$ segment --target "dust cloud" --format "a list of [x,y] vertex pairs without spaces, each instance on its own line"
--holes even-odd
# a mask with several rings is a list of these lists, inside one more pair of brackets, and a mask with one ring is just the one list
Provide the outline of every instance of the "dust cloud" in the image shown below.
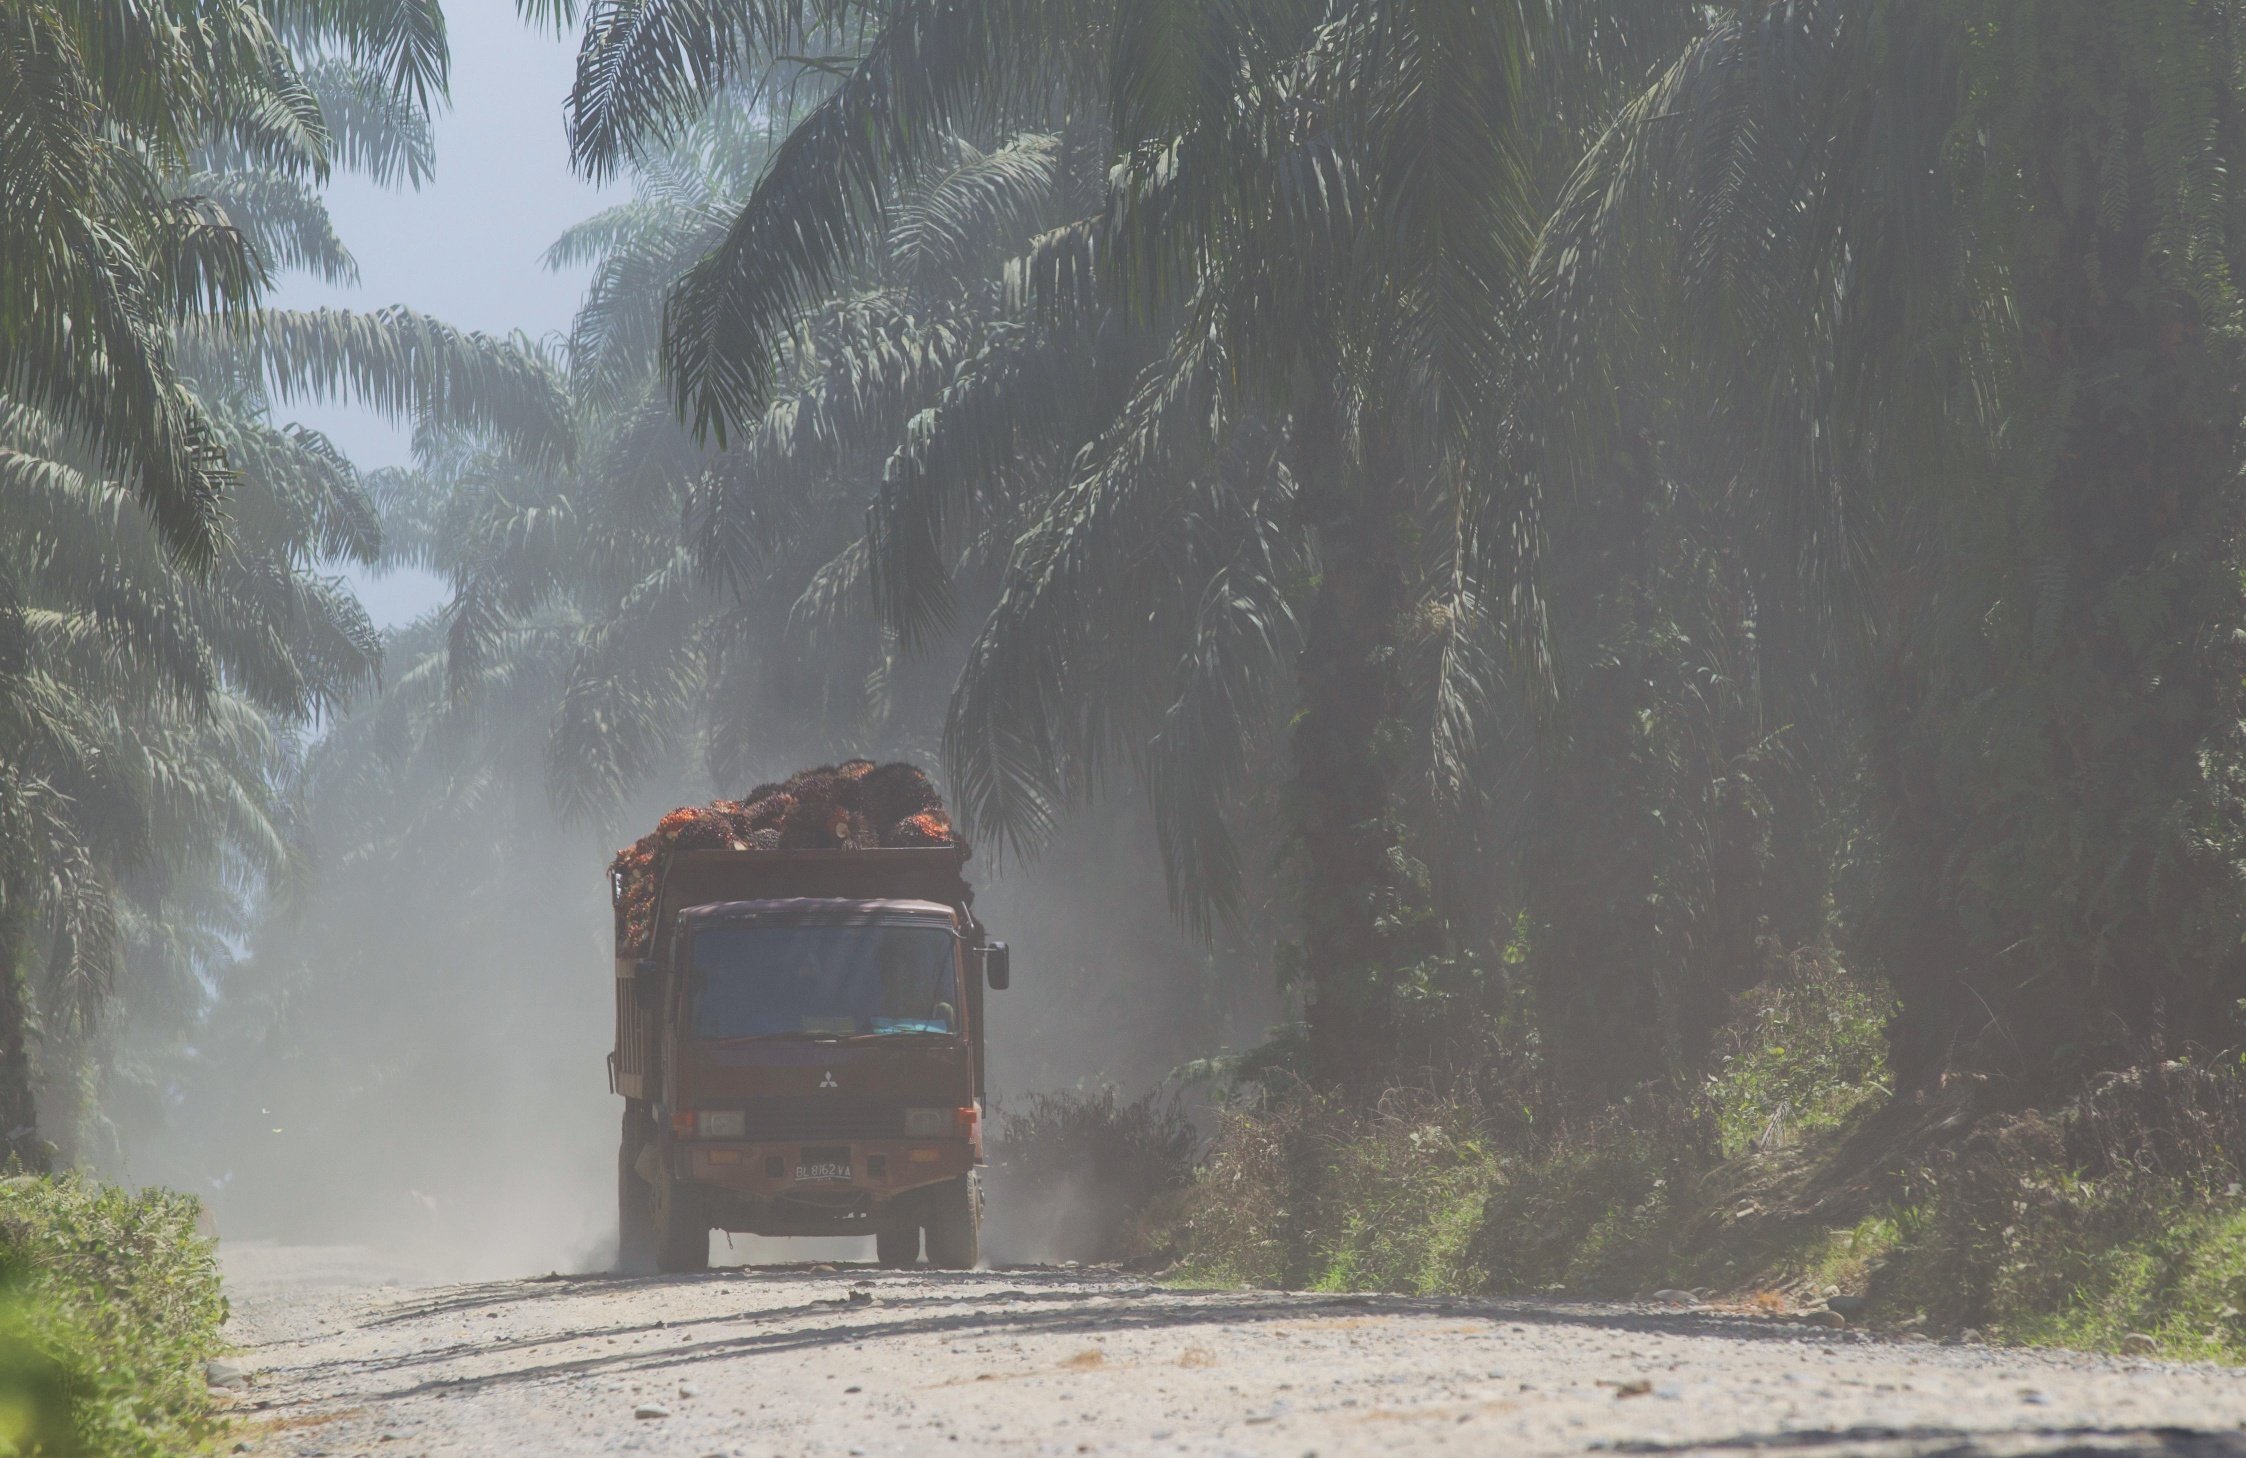
[[[109,1175],[196,1191],[208,1202],[223,1239],[369,1246],[438,1280],[604,1269],[613,1260],[617,1140],[622,1104],[606,1086],[614,996],[604,846],[540,813],[519,812],[498,835],[423,834],[404,853],[369,859],[333,851],[251,937],[244,955],[223,973],[189,1043],[147,1059],[158,1095],[120,1125]],[[1153,1086],[1182,1061],[1260,1037],[1276,1014],[1267,966],[1243,968],[1194,943],[1170,918],[1148,828],[1126,808],[1112,815],[1078,817],[1037,862],[996,867],[982,855],[970,867],[982,920],[1015,947],[1015,986],[988,998],[990,1081],[997,1105],[1043,1090],[1111,1084],[1129,1093]],[[1068,1208],[1007,1208],[1003,1172],[994,1181],[986,1250],[994,1260],[1049,1258],[1067,1251]],[[870,1242],[717,1238],[718,1263],[871,1258]]]
[[128,1131],[125,1175],[200,1193],[210,1205],[222,1237],[372,1245],[440,1276],[498,1276],[605,1265],[613,1233],[617,1104],[605,1087],[611,959],[600,857],[579,838],[554,837],[481,850],[490,867],[327,865],[296,906],[262,928],[248,956],[224,976],[195,1046],[182,1056],[159,1128]]

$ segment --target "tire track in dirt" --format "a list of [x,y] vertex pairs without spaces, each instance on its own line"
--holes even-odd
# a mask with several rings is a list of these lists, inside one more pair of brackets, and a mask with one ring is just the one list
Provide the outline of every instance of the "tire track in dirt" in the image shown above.
[[958,1274],[851,1267],[749,1267],[678,1278],[586,1276],[419,1286],[346,1254],[248,1245],[225,1254],[251,1384],[234,1395],[247,1452],[296,1458],[368,1453],[403,1458],[497,1453],[678,1455],[1173,1454],[1189,1455],[1568,1454],[1602,1451],[1894,1455],[2130,1454],[2246,1458],[2246,1374],[2219,1367],[1894,1341],[1737,1316],[1638,1307],[1166,1289],[1120,1274],[1025,1268]]

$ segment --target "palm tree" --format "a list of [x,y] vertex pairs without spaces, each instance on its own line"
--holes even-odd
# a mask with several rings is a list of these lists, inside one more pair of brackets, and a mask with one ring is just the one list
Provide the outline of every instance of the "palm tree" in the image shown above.
[[425,564],[453,579],[449,661],[463,694],[535,625],[576,635],[548,752],[555,803],[574,816],[604,817],[650,769],[689,747],[688,725],[715,779],[744,789],[752,760],[769,764],[779,744],[799,740],[816,756],[836,737],[907,753],[889,712],[902,690],[899,641],[848,603],[863,594],[868,555],[859,512],[893,442],[956,375],[1004,304],[996,267],[1043,223],[1059,183],[1055,139],[1025,135],[987,152],[959,142],[952,165],[907,196],[886,250],[790,342],[786,388],[726,452],[704,452],[675,424],[658,364],[664,292],[718,235],[770,148],[771,131],[717,107],[664,148],[634,162],[635,198],[567,232],[548,256],[558,265],[589,260],[596,269],[570,343],[579,444],[574,469],[555,470],[508,448],[460,453],[420,483],[422,509],[452,524],[429,535]]
[[191,564],[207,562],[216,553],[226,476],[222,455],[173,362],[169,326],[178,313],[223,312],[251,300],[263,276],[248,240],[211,201],[170,185],[192,152],[216,144],[286,175],[325,172],[329,139],[318,101],[291,48],[347,42],[401,94],[423,104],[444,79],[443,24],[435,0],[293,0],[277,5],[172,3],[119,9],[87,0],[19,0],[0,18],[0,244],[8,268],[0,292],[0,390],[95,444],[101,465],[129,480],[171,549]]
[[356,473],[323,437],[273,418],[283,401],[344,393],[430,426],[489,430],[529,452],[555,448],[559,396],[543,363],[520,343],[465,336],[410,312],[296,314],[259,307],[263,285],[288,266],[345,278],[353,268],[316,193],[331,163],[360,167],[379,179],[418,181],[430,168],[426,106],[445,81],[442,14],[426,0],[323,0],[262,6],[161,6],[105,17],[96,5],[11,6],[4,20],[16,88],[0,101],[0,195],[10,199],[0,244],[0,322],[8,364],[0,375],[0,815],[0,1111],[11,1151],[38,1162],[28,1049],[35,1033],[54,1087],[123,969],[154,1004],[214,956],[214,937],[239,930],[245,896],[289,867],[293,836],[277,779],[290,734],[343,706],[377,671],[380,645],[333,564],[374,560],[380,523]]
[[[1743,428],[1766,521],[1795,523],[1805,628],[1822,626],[1857,695],[1880,852],[1862,939],[1902,993],[1894,1060],[1906,1081],[1927,1082],[1957,1063],[2045,1083],[2147,1035],[2227,1044],[2239,990],[2237,667],[2227,658],[2242,606],[2228,520],[2237,440],[2211,395],[2234,377],[2228,337],[2238,243],[2225,166],[2236,134],[2236,16],[2226,4],[2027,8],[1828,0],[1723,17],[1613,123],[1547,235],[1553,295],[1582,400],[1605,396],[1623,349],[1666,349]],[[1634,286],[1671,259],[1688,303]]]
[[[995,437],[974,447],[939,408],[926,435],[970,462],[1000,459],[1008,442],[1065,460],[961,682],[946,746],[970,824],[1027,843],[1119,753],[1159,788],[1181,905],[1198,917],[1225,903],[1232,875],[1213,808],[1247,761],[1207,731],[1279,700],[1269,670],[1292,660],[1294,841],[1299,846],[1315,1068],[1328,1081],[1384,1067],[1394,975],[1419,944],[1398,819],[1398,743],[1423,738],[1441,781],[1456,784],[1486,664],[1489,603],[1531,683],[1548,677],[1535,581],[1536,497],[1506,464],[1502,443],[1519,364],[1506,342],[1518,281],[1541,211],[1548,116],[1580,127],[1591,95],[1680,28],[1621,6],[1589,22],[1532,4],[1220,7],[909,3],[882,7],[847,75],[792,131],[730,229],[673,296],[665,338],[679,400],[699,430],[721,440],[764,406],[781,340],[863,256],[899,183],[936,164],[943,137],[989,117],[1105,116],[1116,181],[1104,202],[1023,260],[1018,277],[1042,306],[1022,330],[997,337],[947,404]],[[797,31],[804,13],[778,5],[724,34],[637,8],[589,23],[573,105],[581,158],[595,168],[667,124],[674,108]],[[875,574],[892,627],[908,629],[942,600],[929,546],[942,495],[891,488],[877,510]],[[1396,625],[1411,618],[1424,564],[1409,560],[1423,518],[1455,549],[1443,578],[1440,708],[1414,732]],[[1081,356],[1092,338],[1123,383],[1039,429],[997,397],[1050,358],[1039,333]],[[1124,578],[1162,550],[1131,530],[1221,519],[1243,524],[1201,534],[1177,595],[1205,612],[1145,614]],[[1271,591],[1292,561],[1316,584],[1284,604]],[[1217,464],[1230,459],[1230,505],[1211,513]],[[1168,719],[1103,711],[1108,702],[1169,706]]]

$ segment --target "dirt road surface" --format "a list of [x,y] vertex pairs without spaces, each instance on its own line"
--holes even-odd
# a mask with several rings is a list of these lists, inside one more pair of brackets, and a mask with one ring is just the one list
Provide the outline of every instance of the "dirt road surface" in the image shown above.
[[248,1383],[235,1393],[247,1452],[263,1455],[677,1455],[1281,1455],[1539,1455],[1610,1451],[1785,1454],[1972,1455],[2128,1453],[2246,1458],[2246,1374],[2222,1368],[1895,1341],[1738,1316],[1645,1307],[1170,1290],[1127,1275],[1032,1268],[957,1275],[851,1267],[758,1267],[687,1278],[568,1277],[452,1285],[415,1285],[361,1251],[245,1246],[225,1252]]

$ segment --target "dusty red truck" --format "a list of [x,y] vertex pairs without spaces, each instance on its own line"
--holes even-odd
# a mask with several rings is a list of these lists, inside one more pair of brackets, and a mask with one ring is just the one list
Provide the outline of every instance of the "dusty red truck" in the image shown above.
[[658,887],[651,926],[629,934],[621,878],[611,876],[616,918],[616,1044],[610,1056],[611,1088],[625,1099],[619,1158],[620,1269],[687,1271],[707,1268],[712,1229],[769,1236],[874,1236],[882,1263],[908,1266],[922,1254],[937,1268],[972,1268],[980,1258],[982,1107],[985,1084],[984,987],[1004,989],[1010,976],[1007,945],[989,940],[972,912],[961,845],[860,849],[706,849],[670,851],[654,867]]

